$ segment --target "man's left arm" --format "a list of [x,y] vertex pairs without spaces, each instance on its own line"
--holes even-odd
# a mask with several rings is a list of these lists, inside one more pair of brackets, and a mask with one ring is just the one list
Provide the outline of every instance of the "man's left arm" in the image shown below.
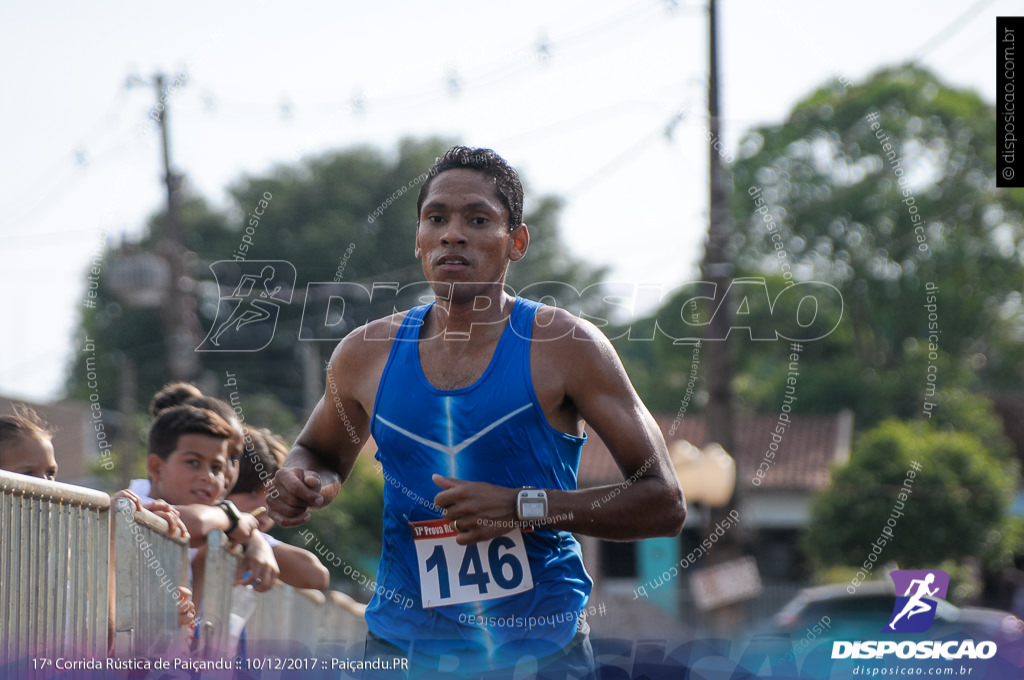
[[[686,505],[678,479],[670,462],[664,438],[656,422],[633,388],[617,354],[608,339],[592,324],[574,318],[573,331],[548,346],[565,386],[565,397],[573,403],[579,414],[604,441],[623,474],[624,481],[618,484],[573,491],[547,489],[548,507],[546,518],[538,523],[546,527],[570,531],[610,540],[635,540],[653,537],[679,535],[686,515]],[[455,521],[460,532],[458,543],[468,544],[506,533],[510,526],[523,526],[514,513],[518,490],[477,482],[455,480],[435,475],[434,480],[444,490],[435,497],[436,505],[447,509],[447,519]]]

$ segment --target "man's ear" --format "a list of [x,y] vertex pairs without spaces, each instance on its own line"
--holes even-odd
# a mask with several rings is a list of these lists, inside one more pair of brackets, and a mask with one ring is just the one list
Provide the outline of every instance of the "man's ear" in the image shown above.
[[419,246],[418,242],[419,222],[417,222],[415,235],[414,248],[414,254],[417,259],[422,259],[422,253]]
[[510,261],[518,261],[524,257],[528,249],[530,237],[527,225],[524,223],[511,232],[509,255]]

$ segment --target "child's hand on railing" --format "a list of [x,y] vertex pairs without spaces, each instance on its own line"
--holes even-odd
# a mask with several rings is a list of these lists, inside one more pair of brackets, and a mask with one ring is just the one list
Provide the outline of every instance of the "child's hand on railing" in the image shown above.
[[187,540],[191,537],[188,530],[182,519],[178,510],[174,507],[161,500],[157,500],[143,505],[144,509],[148,510],[167,521],[169,527],[168,536],[173,537],[177,536]]
[[181,627],[187,627],[191,630],[194,626],[196,622],[197,610],[196,606],[192,599],[192,591],[188,588],[184,586],[177,586],[178,597],[176,600],[178,612],[178,625]]
[[168,537],[174,537],[179,536],[187,540],[190,536],[188,531],[177,509],[164,501],[158,500],[143,504],[139,496],[128,489],[124,489],[111,496],[112,505],[118,498],[124,498],[131,501],[136,511],[145,509],[160,517],[168,523]]
[[272,588],[280,574],[280,570],[271,548],[259,531],[255,531],[245,545],[245,554],[242,565],[243,573],[248,572],[243,579],[236,581],[236,585],[252,585],[257,592],[266,592]]

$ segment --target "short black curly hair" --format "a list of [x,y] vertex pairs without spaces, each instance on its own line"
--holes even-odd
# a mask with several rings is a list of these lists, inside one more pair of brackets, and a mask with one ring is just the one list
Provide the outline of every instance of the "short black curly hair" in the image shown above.
[[508,224],[510,232],[522,225],[524,194],[522,184],[519,176],[515,169],[510,166],[507,161],[491,149],[460,146],[453,146],[441,157],[437,158],[427,174],[427,178],[421,186],[417,201],[417,217],[420,212],[432,181],[444,171],[455,169],[468,169],[480,171],[492,180],[499,195],[508,213]]
[[214,411],[190,405],[184,404],[163,409],[151,425],[148,436],[148,452],[166,461],[177,446],[180,436],[187,434],[199,434],[229,441],[234,435],[234,431],[229,424]]

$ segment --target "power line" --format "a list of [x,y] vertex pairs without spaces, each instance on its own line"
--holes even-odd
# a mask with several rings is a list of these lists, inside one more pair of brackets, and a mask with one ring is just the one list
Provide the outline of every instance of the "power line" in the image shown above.
[[[486,70],[465,76],[450,64],[434,81],[435,85],[421,90],[369,97],[358,86],[349,99],[326,102],[311,107],[330,115],[341,113],[349,115],[361,115],[371,111],[378,113],[403,114],[457,96],[507,83],[535,67],[543,67],[562,59],[558,50],[576,49],[577,45],[601,38],[597,46],[604,54],[610,47],[619,48],[626,41],[616,38],[617,34],[640,27],[652,28],[663,24],[664,2],[658,1],[639,8],[631,8],[603,21],[560,39],[548,39],[542,30],[537,33],[543,37],[539,41],[510,55],[506,61]],[[279,117],[281,110],[281,102],[231,100],[215,96],[216,106],[243,110],[250,115],[254,115],[253,108],[260,108]],[[292,114],[299,112],[299,107],[293,103],[290,108]],[[457,84],[457,92],[453,92],[451,85],[453,81]],[[201,86],[193,77],[189,84]],[[546,52],[548,59],[539,58]]]
[[994,0],[980,0],[964,12],[922,45],[908,63],[912,65],[919,63],[928,53],[959,32],[984,8],[991,4]]
[[[42,191],[46,191],[46,180],[74,166],[74,160],[69,164],[69,158],[75,150],[71,150],[67,156],[53,162],[34,180],[27,182],[27,186],[33,188],[18,193],[8,202],[0,206],[0,211],[6,215],[24,212],[26,203],[38,203],[35,195],[40,193],[39,186],[44,185]],[[109,134],[116,132],[118,123],[123,110],[124,93],[120,90],[108,103],[104,112],[96,118],[94,123],[85,128],[89,131],[78,138],[84,140],[89,140],[95,137],[102,139]],[[58,187],[66,183],[67,177],[59,177],[49,183]],[[82,141],[76,147],[80,148],[86,146],[86,142]],[[46,194],[48,198],[52,191]]]
[[633,102],[617,102],[598,109],[584,112],[558,121],[545,123],[538,127],[515,133],[507,137],[497,138],[494,142],[495,148],[513,144],[517,145],[527,142],[538,143],[547,138],[560,136],[568,132],[577,131],[584,126],[619,115],[636,111],[650,112],[660,103],[635,101]]
[[626,166],[625,161],[634,160],[644,151],[655,143],[665,139],[665,125],[660,125],[653,133],[646,136],[615,157],[609,162],[565,192],[564,196],[567,200],[571,200],[579,194]]
[[[457,77],[460,94],[490,88],[521,76],[533,67],[546,64],[548,60],[539,57],[546,54],[550,60],[552,49],[576,51],[583,46],[596,40],[605,52],[608,44],[621,46],[624,41],[615,39],[616,35],[642,27],[650,27],[660,24],[665,10],[664,2],[659,1],[637,8],[633,7],[560,39],[551,40],[541,31],[539,40],[505,63],[466,78]],[[85,173],[72,174],[75,161],[56,160],[39,179],[30,183],[31,189],[2,208],[15,222],[31,215],[37,216],[40,209],[57,205],[55,199],[83,181]],[[453,96],[446,88],[435,87],[421,92],[400,94],[372,99],[373,108],[378,113],[400,113]],[[102,141],[95,138],[116,131],[124,110],[125,92],[120,88],[104,113],[88,130],[78,148],[91,151]],[[280,115],[281,103],[227,101],[217,98],[218,106],[237,107],[250,116],[257,115],[253,109],[273,109],[275,115]],[[356,103],[357,95],[353,99],[342,103],[345,115],[359,115],[366,112]],[[119,155],[127,145],[122,131],[118,136],[121,142],[104,154],[107,161],[111,155]],[[96,159],[79,153],[79,164],[85,166],[86,172],[96,167]],[[336,115],[339,101],[320,107],[328,109]],[[569,63],[586,58],[586,54],[577,54]]]
[[63,161],[54,165],[54,172],[43,177],[51,177],[50,181],[45,183],[41,180],[37,182],[33,191],[22,196],[20,202],[1,209],[12,228],[17,228],[19,224],[30,219],[36,220],[59,206],[61,201],[79,187],[88,178],[88,173],[98,168],[103,168],[109,163],[120,158],[131,145],[131,140],[121,140],[118,144],[102,150],[101,154],[93,157],[86,166],[76,168],[73,163],[63,166],[69,161]]

